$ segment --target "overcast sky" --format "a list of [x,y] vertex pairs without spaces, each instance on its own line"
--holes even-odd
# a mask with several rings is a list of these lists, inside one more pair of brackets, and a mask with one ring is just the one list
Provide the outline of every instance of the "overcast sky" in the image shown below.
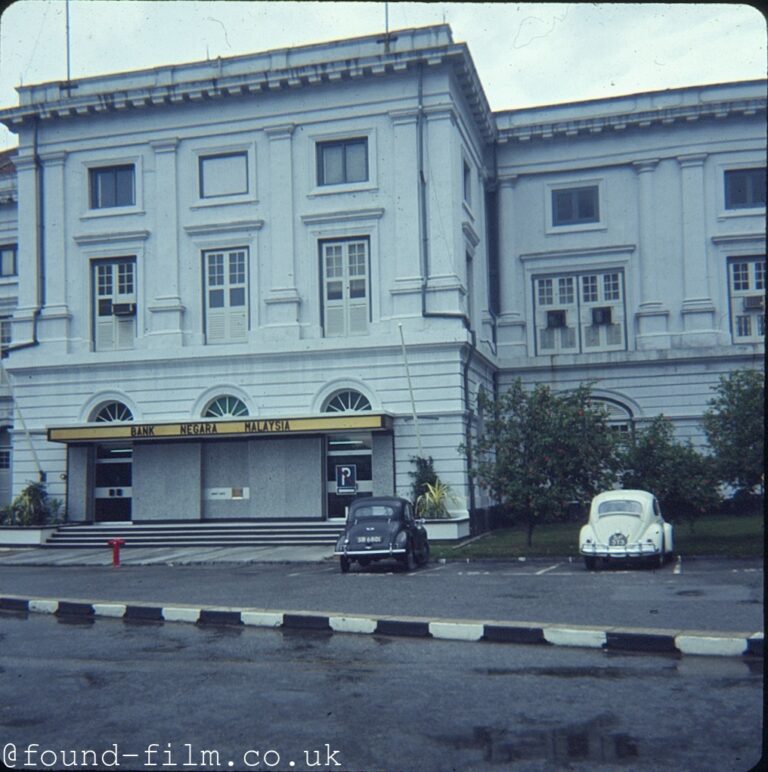
[[[661,4],[427,3],[393,2],[388,4],[390,30],[448,21],[456,41],[467,42],[492,109],[498,110],[691,85],[766,77],[766,22],[752,6],[728,4]],[[73,78],[229,56],[380,32],[385,29],[385,2],[237,2],[233,0],[70,0],[71,73]],[[66,79],[66,0],[16,0],[0,17],[0,108],[18,104],[15,86]],[[16,137],[0,126],[0,149],[16,145]]]

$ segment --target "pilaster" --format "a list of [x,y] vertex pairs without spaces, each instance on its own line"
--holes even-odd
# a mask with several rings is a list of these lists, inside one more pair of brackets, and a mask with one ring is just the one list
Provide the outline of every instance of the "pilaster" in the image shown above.
[[640,293],[638,309],[635,314],[636,326],[636,345],[639,350],[656,349],[669,349],[671,345],[671,337],[669,331],[669,310],[663,307],[660,296],[658,279],[662,274],[662,267],[656,263],[659,252],[657,242],[657,228],[655,212],[656,202],[654,173],[660,159],[649,159],[633,163],[638,178],[639,192],[639,244],[636,267],[640,282]]
[[270,261],[271,273],[269,288],[264,298],[266,306],[266,326],[270,327],[272,332],[286,338],[298,338],[300,334],[299,322],[299,310],[301,299],[296,286],[296,262],[293,214],[294,210],[294,189],[292,155],[292,144],[293,124],[284,124],[266,128],[265,132],[269,140],[270,216],[269,226],[271,257]]
[[178,138],[171,138],[150,143],[155,154],[155,229],[153,241],[154,264],[151,272],[145,265],[145,273],[148,291],[149,330],[147,335],[148,347],[153,348],[181,347],[183,343],[182,325],[185,308],[181,300],[179,285],[179,253],[177,155]]
[[683,298],[681,310],[683,322],[682,342],[684,346],[712,346],[718,343],[719,334],[715,327],[715,308],[711,298],[706,236],[706,213],[704,195],[704,163],[707,153],[685,154],[677,158],[681,171],[681,196],[683,259]]
[[516,254],[514,218],[514,191],[518,175],[499,175],[498,182],[499,261],[498,278],[500,285],[500,311],[497,321],[497,339],[499,355],[504,358],[523,357],[527,354],[523,276]]

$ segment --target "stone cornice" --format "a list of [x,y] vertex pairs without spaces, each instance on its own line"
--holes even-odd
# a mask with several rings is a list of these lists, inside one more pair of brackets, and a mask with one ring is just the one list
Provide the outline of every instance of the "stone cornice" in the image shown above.
[[500,127],[498,137],[500,143],[515,141],[545,140],[555,138],[593,135],[608,131],[620,131],[630,128],[646,129],[663,125],[667,126],[676,123],[688,124],[701,119],[720,119],[732,116],[751,116],[760,112],[765,113],[768,101],[764,96],[750,99],[737,99],[703,103],[678,107],[668,107],[628,113],[598,115],[584,118],[571,118],[547,122],[525,123],[508,127]]
[[146,230],[138,230],[127,232],[117,232],[86,234],[74,235],[73,240],[79,245],[88,245],[143,241],[148,240],[150,233]]
[[[152,71],[129,72],[68,82],[55,82],[20,89],[22,105],[0,111],[0,122],[11,128],[37,118],[44,121],[97,114],[199,102],[309,87],[353,79],[357,80],[410,71],[415,75],[419,67],[430,68],[446,64],[452,67],[482,135],[489,140],[495,136],[495,122],[466,44],[439,41],[447,28],[438,27],[396,32],[389,37],[394,40],[412,38],[412,46],[392,47],[364,45],[356,56],[334,59],[319,54],[315,62],[300,48],[176,66],[162,67]],[[339,58],[345,54],[345,45],[353,41],[341,41],[324,47],[331,52],[337,45]],[[305,63],[289,66],[294,57],[301,57]]]

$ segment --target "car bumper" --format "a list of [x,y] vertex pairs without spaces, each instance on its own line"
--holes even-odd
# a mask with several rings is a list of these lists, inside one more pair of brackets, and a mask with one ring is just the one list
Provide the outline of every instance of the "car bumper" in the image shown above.
[[343,550],[335,549],[335,555],[353,558],[365,557],[372,558],[381,558],[393,556],[404,555],[406,552],[405,548],[386,548],[364,549],[355,548],[351,549],[347,548]]
[[616,547],[599,544],[593,544],[589,545],[582,545],[579,552],[584,556],[590,556],[615,559],[628,559],[649,556],[659,555],[661,551],[660,548],[652,544],[630,544]]

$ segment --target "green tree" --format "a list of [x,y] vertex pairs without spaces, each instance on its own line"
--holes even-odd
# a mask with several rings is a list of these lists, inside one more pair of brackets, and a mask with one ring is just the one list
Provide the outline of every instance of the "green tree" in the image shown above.
[[495,402],[482,390],[477,401],[483,418],[481,430],[459,449],[468,456],[471,476],[518,520],[526,526],[529,547],[537,523],[564,517],[570,501],[590,499],[597,491],[611,486],[617,469],[617,443],[607,424],[607,411],[591,402],[591,389],[587,384],[564,394],[555,394],[547,386],[539,385],[527,392],[518,378]]
[[703,427],[716,461],[718,475],[721,482],[728,484],[738,491],[751,492],[759,486],[760,493],[764,493],[764,444],[765,440],[764,391],[764,373],[754,370],[740,370],[720,378],[719,384],[714,389],[716,396],[708,402],[709,408],[703,416]]
[[713,459],[698,452],[690,441],[682,442],[675,440],[673,424],[664,416],[659,414],[645,428],[637,428],[633,434],[625,438],[621,452],[622,471],[620,477],[622,487],[647,490],[655,494],[666,518],[673,521],[684,518],[690,521],[704,512],[715,508],[719,502],[718,482]]

